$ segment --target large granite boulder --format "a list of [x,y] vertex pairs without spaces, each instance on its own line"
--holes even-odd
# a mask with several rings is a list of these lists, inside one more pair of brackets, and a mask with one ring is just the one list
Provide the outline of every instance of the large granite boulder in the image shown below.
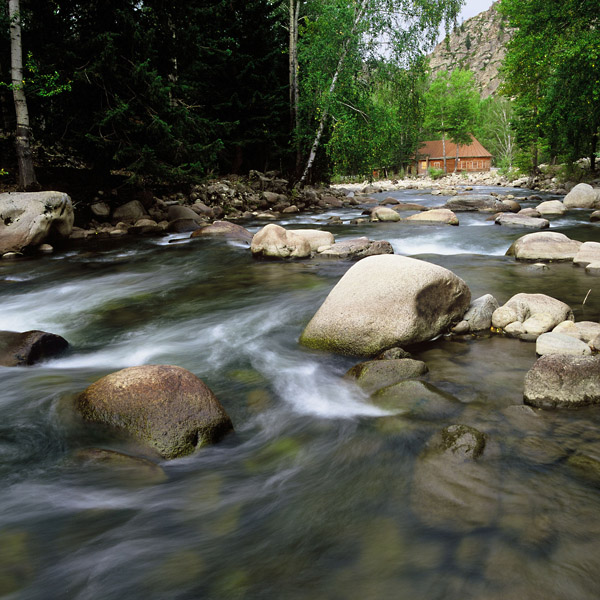
[[443,208],[438,209],[434,209],[418,213],[407,218],[406,220],[410,222],[415,222],[429,224],[447,224],[457,226],[459,225],[459,221],[456,215],[451,210]]
[[65,193],[53,191],[39,192],[11,193],[0,194],[0,255],[9,252],[19,252],[28,247],[41,245],[47,240],[56,237],[68,238],[72,231],[74,218],[73,207],[70,197]]
[[390,347],[398,346],[402,347],[430,339],[445,331],[454,323],[459,321],[469,307],[470,292],[465,282],[447,269],[420,260],[394,255],[381,255],[363,259],[350,268],[334,288],[303,331],[299,342],[309,347],[351,355],[363,355],[372,356]]
[[384,240],[370,240],[365,237],[364,237],[337,242],[328,247],[321,247],[318,252],[317,256],[322,257],[352,260],[358,260],[370,256],[385,254],[394,254],[393,248],[389,242]]
[[126,431],[139,441],[148,445],[167,460],[191,453],[200,446],[217,441],[233,428],[231,420],[211,390],[198,378],[190,372],[180,367],[168,365],[146,365],[128,368],[105,376],[87,388],[77,399],[77,407],[84,419]]
[[533,294],[519,293],[514,296],[503,306],[495,310],[492,316],[492,326],[503,330],[508,334],[518,337],[537,337],[543,333],[550,331],[560,323],[566,320],[574,320],[573,314],[569,306],[563,302],[543,294]]
[[587,208],[585,209],[599,208],[596,204],[600,199],[600,190],[596,190],[590,185],[586,183],[579,183],[566,195],[563,201],[565,208]]
[[524,395],[524,402],[532,406],[543,408],[553,408],[558,407],[575,408],[587,405],[600,403],[600,356],[572,356],[557,354],[549,354],[540,358],[533,366],[525,377]]
[[522,236],[513,243],[506,253],[507,256],[513,256],[519,260],[551,260],[562,261],[573,260],[579,249],[582,243],[576,240],[572,240],[562,233],[552,232],[536,232]]
[[10,367],[31,365],[47,359],[55,357],[61,354],[68,348],[69,344],[65,339],[58,335],[42,331],[33,330],[25,332],[0,331],[0,366],[5,366]]
[[281,259],[290,258],[305,258],[311,256],[311,246],[308,240],[301,236],[278,225],[272,224],[268,224],[260,230],[253,236],[251,244],[251,251],[253,255],[268,258],[277,258]]

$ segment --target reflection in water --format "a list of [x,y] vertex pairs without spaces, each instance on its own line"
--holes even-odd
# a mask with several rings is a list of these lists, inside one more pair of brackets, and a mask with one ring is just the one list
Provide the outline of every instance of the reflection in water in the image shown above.
[[[396,597],[437,599],[596,598],[600,568],[598,555],[600,462],[599,415],[593,407],[574,412],[538,412],[522,405],[523,377],[535,360],[534,344],[498,337],[442,339],[410,349],[430,367],[424,383],[397,386],[372,400],[342,376],[358,360],[312,352],[297,346],[300,331],[350,264],[332,261],[254,262],[246,248],[211,239],[173,243],[173,236],[156,240],[107,241],[47,257],[0,265],[0,329],[41,329],[61,334],[73,344],[63,358],[30,368],[0,368],[0,467],[4,482],[0,514],[0,595],[31,599],[211,598],[372,599]],[[90,445],[140,456],[129,440],[86,428],[72,411],[74,395],[104,374],[130,365],[167,362],[188,368],[208,383],[232,416],[237,433],[191,456],[138,470],[136,478],[77,459]],[[291,227],[322,226],[330,215],[341,216],[344,225],[325,226],[340,239],[363,236],[391,241],[397,253],[419,257],[453,270],[469,284],[474,298],[490,292],[502,303],[518,292],[545,293],[570,303],[578,320],[600,320],[600,292],[595,278],[569,264],[553,264],[543,272],[503,256],[521,230],[496,226],[483,214],[459,214],[460,227],[379,223],[349,224],[361,208],[288,218]],[[486,435],[486,451],[476,462],[450,462],[428,445],[434,434],[452,423],[468,424]],[[576,210],[553,221],[552,227],[580,240],[593,239],[596,229]],[[435,205],[441,200],[414,190],[392,194],[406,201]]]

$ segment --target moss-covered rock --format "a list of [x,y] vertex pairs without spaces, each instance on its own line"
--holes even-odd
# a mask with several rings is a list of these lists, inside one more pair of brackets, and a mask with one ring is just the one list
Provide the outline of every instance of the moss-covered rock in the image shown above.
[[170,459],[191,453],[198,447],[217,441],[233,428],[230,418],[210,389],[198,378],[190,372],[180,367],[168,365],[146,365],[126,369],[107,375],[87,388],[77,399],[77,408],[86,420],[111,426],[126,431],[140,441],[155,449],[164,458]]

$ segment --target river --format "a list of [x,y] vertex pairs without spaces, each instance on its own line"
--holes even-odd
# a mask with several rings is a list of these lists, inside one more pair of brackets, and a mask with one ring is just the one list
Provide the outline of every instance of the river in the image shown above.
[[[536,359],[534,344],[496,336],[443,338],[410,350],[430,367],[426,380],[453,401],[453,410],[407,415],[391,406],[377,405],[342,376],[358,359],[308,351],[296,343],[303,327],[351,263],[326,260],[271,262],[253,260],[247,247],[225,241],[171,237],[91,241],[41,257],[0,264],[0,329],[49,331],[64,336],[72,345],[67,355],[30,368],[0,368],[0,454],[3,484],[0,499],[0,594],[3,598],[100,600],[283,599],[363,600],[397,598],[436,600],[493,599],[596,599],[600,588],[600,480],[574,468],[570,459],[582,453],[600,460],[600,408],[545,412],[533,418],[508,407],[522,404],[523,378]],[[129,439],[100,437],[73,414],[72,403],[79,391],[109,372],[139,364],[173,364],[187,368],[208,384],[231,416],[236,431],[220,443],[136,476],[113,469],[92,468],[76,460],[77,451],[92,445],[136,454]],[[362,209],[344,208],[318,214],[296,215],[280,223],[290,227],[321,227],[335,233],[337,241],[363,235],[391,241],[396,253],[426,260],[450,269],[466,281],[474,298],[491,292],[501,304],[518,292],[545,293],[570,304],[578,320],[600,321],[600,280],[569,264],[554,264],[542,271],[503,255],[514,240],[530,230],[496,226],[487,214],[459,213],[460,227],[386,223],[348,224]],[[475,476],[443,472],[430,487],[429,495],[453,493],[464,505],[459,514],[441,504],[436,511],[417,492],[425,446],[433,434],[453,422],[472,426],[487,434],[489,453]],[[582,241],[597,239],[597,225],[589,224],[589,211],[573,210],[551,222],[551,228]],[[430,206],[441,202],[423,191],[409,190],[380,194]],[[327,217],[339,215],[345,224],[326,226]],[[502,192],[525,196],[528,190],[502,188]],[[247,224],[254,233],[262,223]]]

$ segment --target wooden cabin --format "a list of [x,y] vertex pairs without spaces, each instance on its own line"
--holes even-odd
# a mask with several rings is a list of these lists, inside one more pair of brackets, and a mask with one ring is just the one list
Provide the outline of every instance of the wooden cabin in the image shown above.
[[[472,142],[467,145],[459,145],[459,155],[458,172],[473,172],[490,171],[492,156],[473,135]],[[417,153],[416,160],[416,168],[417,174],[427,174],[429,168],[444,169],[444,161],[443,142],[441,140],[423,142]],[[456,159],[456,145],[446,139],[445,145],[447,172],[450,173],[454,172]]]

